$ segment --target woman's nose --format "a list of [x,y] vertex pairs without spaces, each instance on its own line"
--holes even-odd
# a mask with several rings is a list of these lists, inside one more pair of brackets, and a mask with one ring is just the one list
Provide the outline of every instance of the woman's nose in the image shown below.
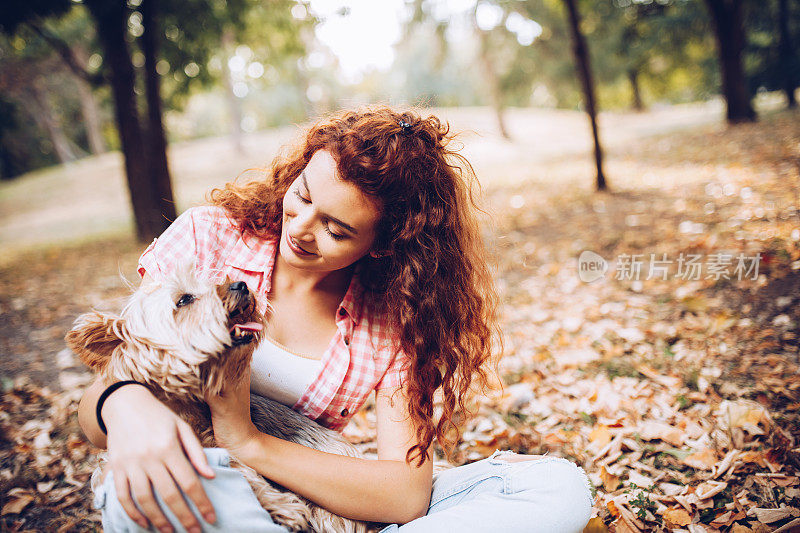
[[299,240],[309,240],[312,235],[314,220],[313,208],[310,206],[305,206],[295,211],[296,215],[289,221],[292,236]]

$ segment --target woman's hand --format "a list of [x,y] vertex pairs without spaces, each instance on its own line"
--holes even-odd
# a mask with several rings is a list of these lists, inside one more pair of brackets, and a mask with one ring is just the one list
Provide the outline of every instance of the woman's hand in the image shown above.
[[227,385],[223,393],[217,396],[209,396],[205,399],[210,408],[215,439],[220,447],[226,448],[231,454],[245,462],[246,451],[255,440],[259,432],[251,420],[250,405],[250,367],[248,366],[244,374],[238,382]]
[[[129,516],[143,528],[148,529],[148,520],[163,533],[173,530],[154,497],[153,488],[157,491],[187,531],[200,533],[200,524],[181,494],[179,488],[193,501],[207,522],[212,523],[216,521],[214,510],[203,489],[197,472],[210,479],[215,475],[208,463],[200,442],[188,424],[153,396],[146,388],[136,385],[127,385],[112,393],[103,405],[102,416],[108,430],[107,444],[109,464],[113,472],[118,500]],[[133,495],[144,514],[134,504]]]

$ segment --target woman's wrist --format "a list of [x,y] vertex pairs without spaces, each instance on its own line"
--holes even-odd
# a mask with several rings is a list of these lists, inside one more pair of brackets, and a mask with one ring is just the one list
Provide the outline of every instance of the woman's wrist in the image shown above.
[[144,384],[140,383],[132,383],[118,388],[106,397],[104,402],[97,410],[98,424],[102,420],[107,427],[111,427],[121,413],[124,417],[125,406],[136,405],[141,405],[141,402],[154,397]]
[[265,457],[269,457],[270,454],[269,449],[270,439],[277,438],[260,432],[253,426],[251,431],[243,438],[236,443],[228,447],[228,451],[241,462],[248,466],[253,467],[263,461]]

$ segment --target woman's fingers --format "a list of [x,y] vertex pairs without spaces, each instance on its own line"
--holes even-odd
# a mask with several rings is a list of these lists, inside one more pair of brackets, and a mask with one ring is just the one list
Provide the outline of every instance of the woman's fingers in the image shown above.
[[[159,462],[147,466],[147,473],[154,487],[164,502],[172,511],[175,516],[185,529],[191,533],[200,533],[201,530],[199,521],[190,508],[180,491],[175,481],[169,471]],[[153,520],[153,525],[163,532],[171,532],[173,529],[164,517],[164,522],[157,522]]]
[[191,428],[187,424],[178,422],[178,435],[181,443],[194,468],[202,475],[208,478],[212,478],[216,475],[210,466],[201,444]]
[[[166,461],[169,470],[177,484],[183,491],[194,503],[207,523],[213,523],[216,521],[215,512],[211,503],[206,494],[199,477],[193,466],[195,459],[191,464],[184,455],[171,454]],[[206,462],[204,466],[209,469],[213,477],[213,472]],[[205,455],[200,447],[199,452],[205,460]],[[185,447],[187,441],[183,440]],[[190,435],[194,440],[194,434]]]
[[159,506],[154,496],[150,480],[146,471],[131,471],[129,474],[129,478],[132,495],[147,518],[154,527],[163,533],[171,533],[173,530],[167,518]]
[[123,508],[130,518],[135,521],[138,525],[144,529],[149,529],[148,520],[139,510],[135,505],[132,498],[128,478],[120,472],[114,472],[114,480],[117,498]]

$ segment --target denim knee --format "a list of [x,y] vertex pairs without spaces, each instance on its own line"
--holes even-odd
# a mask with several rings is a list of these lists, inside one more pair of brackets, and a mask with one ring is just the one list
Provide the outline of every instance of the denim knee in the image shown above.
[[553,521],[552,531],[581,531],[589,521],[593,504],[591,486],[587,476],[582,468],[564,458],[550,457],[544,457],[537,459],[511,463],[509,479],[510,483],[510,493],[518,493],[522,497],[530,497],[540,512],[543,502],[547,506],[549,519]]
[[[200,478],[203,487],[214,508],[217,519],[213,525],[205,522],[193,503],[187,498],[188,505],[198,519],[204,532],[213,533],[220,533],[233,531],[245,533],[287,533],[287,529],[274,523],[269,514],[259,503],[249,484],[242,474],[229,466],[230,458],[226,450],[218,448],[205,448],[204,452],[215,475],[213,479]],[[146,531],[136,524],[127,514],[117,498],[113,477],[113,473],[109,472],[102,484],[94,488],[94,508],[102,510],[103,530],[108,533],[114,532],[139,533]],[[155,494],[157,501],[177,533],[186,532],[177,519],[158,494]]]

